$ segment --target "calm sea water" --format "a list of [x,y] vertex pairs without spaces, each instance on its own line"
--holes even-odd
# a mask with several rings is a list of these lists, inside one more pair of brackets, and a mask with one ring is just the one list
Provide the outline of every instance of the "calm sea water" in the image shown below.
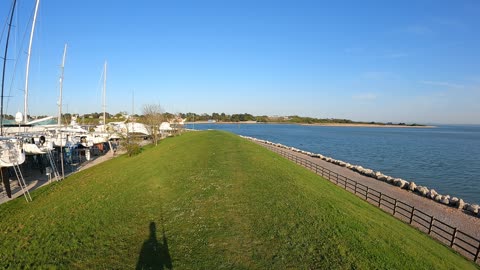
[[459,197],[470,203],[480,203],[480,126],[439,126],[435,128],[379,128],[310,126],[275,124],[198,124],[192,125],[187,127],[201,130],[210,129],[226,130],[241,135],[250,136],[299,148],[308,151],[325,155],[354,164],[380,171],[384,174],[405,179],[435,189],[440,193]]

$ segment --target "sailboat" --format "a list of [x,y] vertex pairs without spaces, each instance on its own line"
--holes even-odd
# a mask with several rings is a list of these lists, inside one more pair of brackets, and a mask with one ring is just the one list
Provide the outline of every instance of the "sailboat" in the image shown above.
[[[25,84],[24,101],[24,105],[23,124],[29,124],[28,119],[28,101],[29,79],[30,61],[31,57],[32,45],[35,29],[39,5],[40,0],[36,0],[34,15],[31,29],[28,50],[27,56],[26,71]],[[25,133],[16,135],[23,141],[23,149],[26,154],[29,155],[45,154],[48,150],[52,150],[47,148],[48,144],[44,144],[45,140],[45,136],[41,135],[42,139],[38,140],[39,144],[35,143],[35,136],[32,134]],[[16,115],[16,121],[19,125],[22,121],[22,115],[19,111]]]
[[[16,5],[16,0],[14,0],[11,11],[7,36],[4,54],[2,76],[1,90],[0,113],[0,175],[8,197],[11,198],[12,194],[10,184],[10,180],[8,171],[8,167],[13,167],[18,180],[19,185],[23,191],[26,200],[31,202],[31,197],[29,193],[24,179],[20,169],[19,165],[25,162],[25,154],[22,145],[22,141],[15,138],[7,137],[3,137],[3,103],[5,80],[6,62],[8,54],[8,49],[11,27]],[[38,7],[38,0],[37,1],[37,9]]]
[[112,140],[118,139],[122,136],[126,137],[127,136],[136,135],[140,137],[147,137],[151,135],[149,130],[144,124],[140,123],[132,122],[128,122],[128,115],[125,121],[115,122],[106,123],[106,114],[105,110],[106,106],[106,82],[107,62],[105,62],[104,69],[104,76],[103,99],[103,125],[98,125],[95,129],[96,134],[101,134],[103,133],[106,138]]
[[3,104],[4,90],[5,80],[6,62],[8,54],[8,49],[11,27],[16,5],[16,0],[14,0],[13,3],[11,13],[4,54],[3,63],[1,90],[0,118],[0,168],[2,168],[2,178],[4,178],[4,185],[5,183],[5,179],[3,176],[4,168],[12,166],[22,164],[25,160],[25,156],[21,144],[17,139],[3,136]]
[[103,99],[102,97],[103,117],[103,121],[102,125],[97,125],[99,126],[95,127],[93,132],[89,133],[86,139],[89,145],[89,146],[98,145],[102,144],[108,141],[108,139],[110,136],[110,131],[106,123],[106,93],[107,71],[107,62],[106,60],[104,64],[103,75],[103,89],[102,93]]
[[91,134],[93,138],[95,138],[96,144],[106,142],[110,139],[115,138],[119,138],[118,134],[114,134],[120,131],[115,127],[118,122],[114,122],[106,123],[106,91],[107,69],[107,64],[106,60],[104,64],[103,79],[102,105],[103,111],[103,122],[101,125],[97,125],[94,129],[94,132]]

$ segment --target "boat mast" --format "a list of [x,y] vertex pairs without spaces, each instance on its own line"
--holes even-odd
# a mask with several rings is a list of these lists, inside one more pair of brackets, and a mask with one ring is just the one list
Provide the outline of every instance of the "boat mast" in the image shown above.
[[65,44],[61,67],[60,87],[59,101],[58,104],[58,124],[59,128],[61,126],[62,112],[62,101],[63,87],[64,73],[65,57],[66,59],[67,44]]
[[132,118],[134,114],[135,109],[134,111],[134,101],[135,95],[134,97],[135,91],[135,89],[133,89],[132,94]]
[[24,123],[26,124],[28,121],[28,106],[27,102],[28,98],[28,89],[29,71],[31,54],[32,44],[35,27],[39,4],[40,0],[36,0],[36,3],[34,15],[31,32],[30,35],[29,45],[27,57],[26,74],[25,86],[24,101]]
[[[60,86],[59,103],[58,101],[59,107],[58,124],[58,128],[60,136],[60,158],[61,164],[62,178],[60,179],[64,179],[65,175],[64,164],[63,145],[62,147],[63,139],[63,134],[61,131],[62,108],[63,90],[64,73],[65,57],[66,59],[67,44],[64,45],[64,50],[62,60],[61,69]],[[66,139],[65,141],[65,145],[67,143]],[[57,137],[58,139],[58,134]]]
[[13,3],[10,19],[9,24],[7,35],[6,43],[3,61],[2,81],[1,86],[1,95],[0,100],[1,98],[0,105],[0,136],[3,136],[3,109],[4,89],[5,74],[6,68],[7,54],[8,50],[9,40],[11,27],[15,9],[16,5],[16,0],[14,0]]
[[[64,164],[63,145],[62,147],[63,139],[63,134],[61,131],[62,107],[63,91],[64,71],[65,60],[66,58],[67,44],[64,45],[64,50],[62,60],[61,69],[60,86],[59,103],[58,101],[59,107],[58,124],[58,128],[60,136],[60,160],[61,164],[62,178],[60,179],[64,179],[65,175]],[[57,137],[58,139],[58,134]],[[66,140],[65,143],[66,145]]]
[[105,61],[104,66],[104,74],[103,91],[103,126],[104,131],[106,131],[106,88],[107,70],[107,61]]

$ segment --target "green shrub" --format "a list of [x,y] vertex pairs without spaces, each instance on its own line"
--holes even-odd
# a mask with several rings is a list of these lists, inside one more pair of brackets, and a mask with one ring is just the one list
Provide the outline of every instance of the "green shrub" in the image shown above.
[[124,146],[126,150],[129,157],[136,155],[141,153],[141,148],[139,144],[135,142],[126,142]]

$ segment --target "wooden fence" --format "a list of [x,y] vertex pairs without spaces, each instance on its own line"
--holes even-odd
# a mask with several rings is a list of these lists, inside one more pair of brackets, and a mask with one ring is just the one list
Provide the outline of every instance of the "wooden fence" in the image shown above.
[[331,182],[360,197],[370,203],[389,213],[395,217],[411,225],[429,235],[433,238],[455,250],[467,258],[477,263],[480,263],[479,255],[480,251],[480,240],[447,224],[424,212],[408,204],[380,192],[321,166],[311,161],[270,145],[264,145],[269,149],[306,168],[327,179]]

